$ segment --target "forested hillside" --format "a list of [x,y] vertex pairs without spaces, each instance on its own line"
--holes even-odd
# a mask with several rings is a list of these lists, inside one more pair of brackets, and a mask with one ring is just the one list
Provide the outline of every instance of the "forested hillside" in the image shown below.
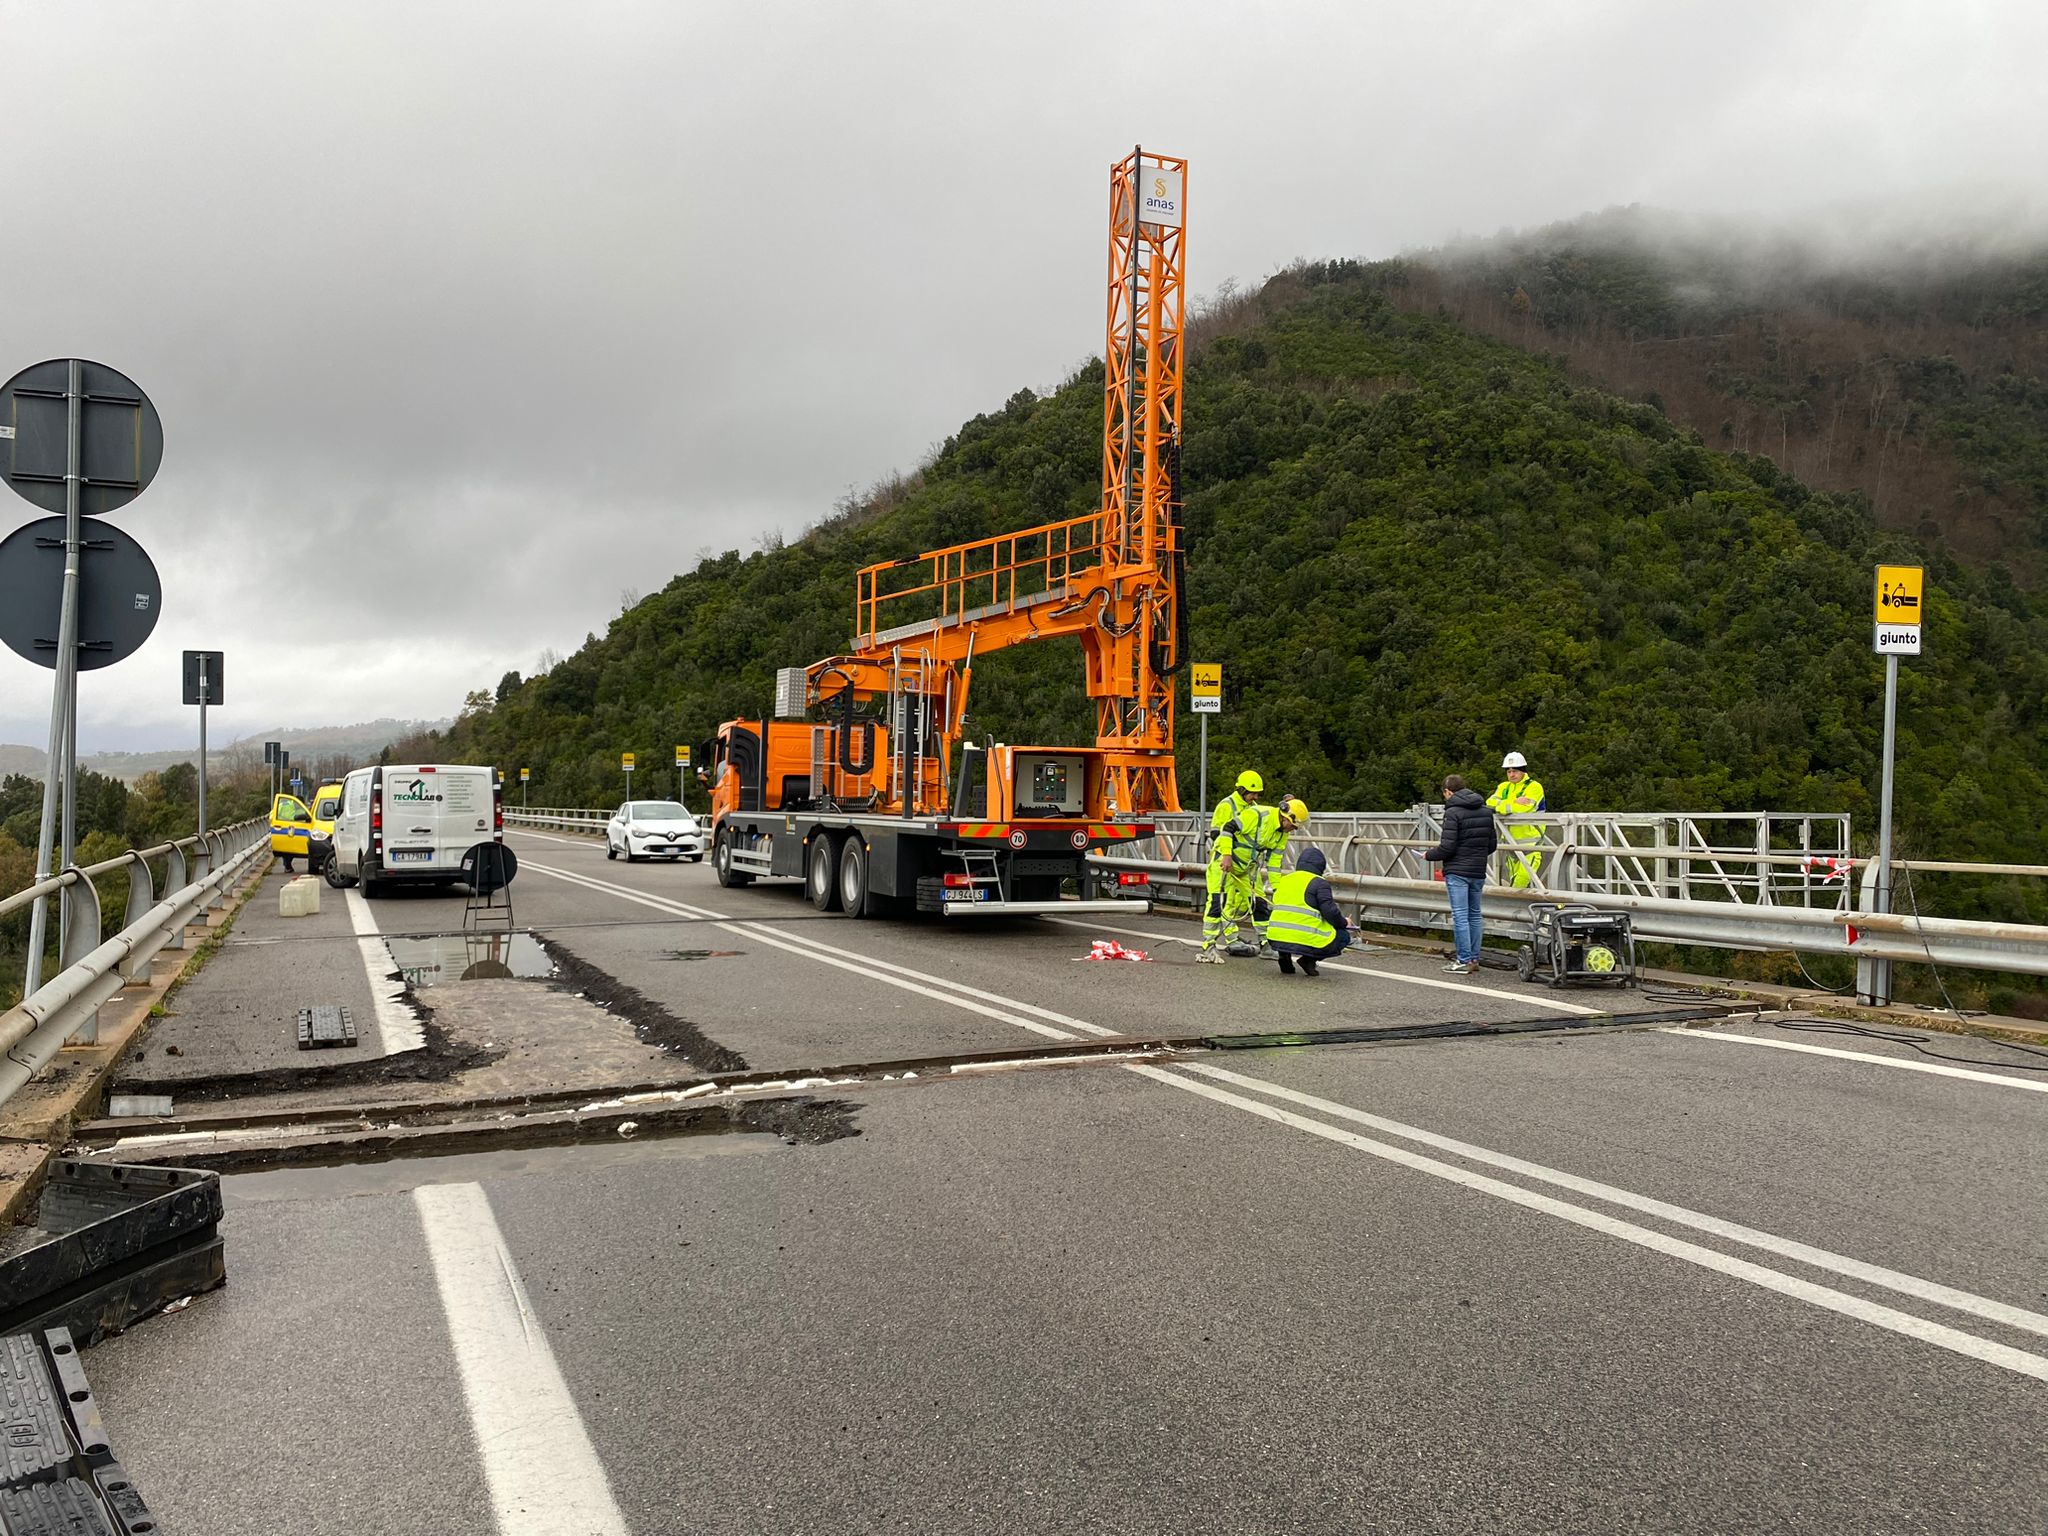
[[1392,293],[1404,307],[1447,312],[1472,329],[1563,358],[1576,379],[1655,401],[1677,422],[1698,429],[1709,446],[1763,454],[1818,489],[1863,492],[1881,525],[1944,542],[1967,562],[2004,566],[2029,585],[2048,575],[2048,252],[1972,236],[1923,233],[1906,243],[1838,241],[1825,253],[1804,240],[1650,210],[1628,209],[1417,257]]
[[[1729,452],[1646,405],[1573,382],[1562,359],[1487,337],[1413,298],[1414,266],[1338,264],[1298,268],[1204,318],[1189,370],[1184,461],[1194,653],[1225,664],[1226,704],[1212,734],[1219,771],[1252,764],[1322,807],[1407,806],[1454,769],[1490,782],[1504,748],[1526,750],[1560,807],[1845,809],[1874,834],[1882,671],[1870,648],[1872,564],[1881,558],[1926,560],[1932,583],[1926,655],[1903,667],[1899,804],[1903,846],[1927,855],[2048,861],[2042,818],[2048,689],[2048,617],[2001,566],[1981,569],[1908,530],[1880,530],[1865,495],[1817,493],[1762,457]],[[1100,365],[1041,399],[1026,391],[962,427],[923,470],[777,550],[709,559],[615,619],[607,632],[540,677],[509,675],[423,750],[533,771],[533,803],[598,804],[616,797],[621,749],[665,765],[673,742],[706,743],[720,719],[764,710],[777,665],[806,663],[843,647],[852,628],[853,572],[859,565],[1091,509],[1097,501]],[[1050,643],[976,664],[976,724],[1011,740],[1090,739],[1078,651]],[[1980,909],[2017,912],[2024,898],[2004,885],[1973,896]],[[1193,730],[1181,757],[1191,795]]]

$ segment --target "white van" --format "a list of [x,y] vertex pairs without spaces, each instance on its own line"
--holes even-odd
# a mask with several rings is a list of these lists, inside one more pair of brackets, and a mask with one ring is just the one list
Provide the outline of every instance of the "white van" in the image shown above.
[[333,853],[324,867],[328,884],[340,888],[361,882],[365,896],[378,896],[389,883],[397,881],[451,883],[461,879],[463,855],[475,844],[503,840],[502,784],[494,768],[441,764],[412,766],[381,766],[353,770],[343,780],[340,812],[333,829]]

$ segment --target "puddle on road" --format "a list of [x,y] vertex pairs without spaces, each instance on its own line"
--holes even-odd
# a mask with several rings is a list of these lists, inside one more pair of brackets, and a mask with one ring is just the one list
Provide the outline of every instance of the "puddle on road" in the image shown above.
[[542,945],[529,934],[449,934],[420,937],[388,937],[385,942],[408,987],[420,989],[458,980],[503,979],[549,979],[556,971]]

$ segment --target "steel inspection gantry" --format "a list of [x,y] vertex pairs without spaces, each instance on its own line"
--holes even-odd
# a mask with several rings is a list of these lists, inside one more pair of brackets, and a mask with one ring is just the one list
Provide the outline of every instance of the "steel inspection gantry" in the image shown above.
[[1122,814],[1179,810],[1174,761],[1174,675],[1186,657],[1179,478],[1184,373],[1186,159],[1144,152],[1140,146],[1111,169],[1101,504],[1093,514],[928,552],[859,571],[853,647],[806,669],[807,703],[891,697],[913,688],[937,745],[931,772],[915,776],[907,812],[933,810],[943,797],[955,746],[962,734],[975,655],[1037,640],[1073,634],[1081,639],[1111,805]]

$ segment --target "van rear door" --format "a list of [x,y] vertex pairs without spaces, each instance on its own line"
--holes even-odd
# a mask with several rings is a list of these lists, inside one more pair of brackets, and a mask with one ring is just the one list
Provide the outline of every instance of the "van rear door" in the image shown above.
[[386,767],[383,771],[383,864],[394,875],[410,872],[460,873],[463,856],[472,845],[496,839],[492,768],[471,766],[429,765],[411,768]]

